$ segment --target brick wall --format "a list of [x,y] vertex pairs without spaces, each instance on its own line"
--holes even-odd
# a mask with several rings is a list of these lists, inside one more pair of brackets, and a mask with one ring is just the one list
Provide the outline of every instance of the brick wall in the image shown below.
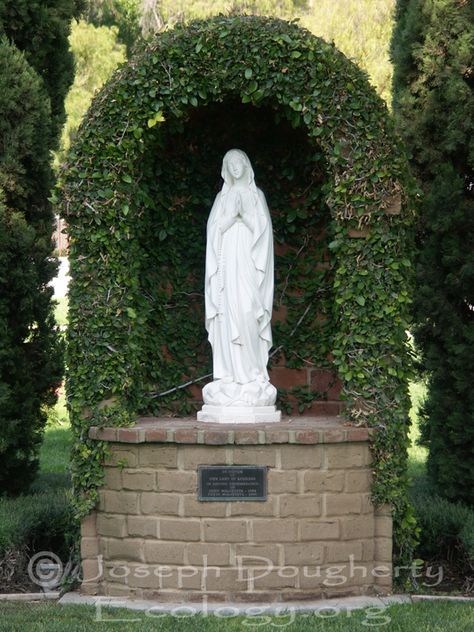
[[[83,592],[91,594],[124,595],[168,601],[201,600],[203,593],[212,601],[285,601],[341,595],[358,595],[389,591],[391,587],[391,515],[387,506],[375,510],[370,500],[371,462],[367,429],[346,429],[339,421],[300,419],[296,422],[273,424],[250,430],[245,426],[202,429],[202,425],[170,420],[166,422],[143,421],[131,429],[92,429],[91,437],[111,439],[111,456],[105,467],[105,477],[97,510],[82,523]],[[197,500],[197,465],[239,464],[268,466],[268,499],[261,502],[201,502]]]

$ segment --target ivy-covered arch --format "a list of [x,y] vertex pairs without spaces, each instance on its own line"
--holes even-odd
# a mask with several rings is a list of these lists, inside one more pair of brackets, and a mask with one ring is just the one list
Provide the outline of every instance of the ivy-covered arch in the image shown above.
[[[197,140],[192,130],[206,129],[211,135],[226,111],[229,120],[255,120],[254,130],[273,120],[265,141],[254,147],[267,146],[273,130],[282,142],[275,144],[280,176],[272,178],[278,192],[273,203],[275,238],[280,247],[284,289],[289,303],[287,324],[275,327],[285,353],[291,347],[301,349],[314,360],[333,365],[341,378],[351,421],[379,428],[373,444],[375,465],[374,501],[393,504],[398,546],[403,555],[411,554],[412,526],[405,494],[409,362],[405,336],[409,294],[412,215],[406,162],[385,107],[361,71],[333,47],[294,24],[276,19],[250,17],[214,18],[161,34],[151,46],[123,66],[95,99],[70,155],[60,187],[70,234],[71,275],[68,347],[68,397],[74,427],[79,438],[75,451],[75,478],[82,512],[93,506],[100,470],[100,444],[86,440],[88,426],[130,424],[137,413],[156,412],[156,393],[169,391],[183,379],[183,365],[191,378],[200,376],[201,348],[183,349],[175,335],[178,322],[186,342],[204,339],[204,330],[199,331],[192,291],[195,268],[204,249],[203,229],[216,183],[209,179],[216,167],[205,169],[204,140]],[[271,195],[271,177],[265,170],[272,161],[260,155],[259,184]],[[298,259],[298,242],[305,236],[313,254]],[[169,317],[166,308],[177,305],[177,296],[183,297],[178,307],[187,318]],[[224,132],[205,145],[212,156],[212,142],[220,149]],[[244,128],[237,126],[233,134],[237,139]],[[314,243],[323,235],[319,252]],[[255,136],[249,127],[247,142]]]

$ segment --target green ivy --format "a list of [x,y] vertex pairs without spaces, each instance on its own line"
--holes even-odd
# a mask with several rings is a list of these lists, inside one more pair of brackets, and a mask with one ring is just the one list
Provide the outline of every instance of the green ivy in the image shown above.
[[[118,71],[94,101],[63,173],[60,194],[69,226],[71,265],[68,392],[73,425],[77,436],[74,471],[78,513],[83,515],[94,505],[104,447],[87,439],[89,425],[121,425],[132,423],[137,414],[182,414],[191,412],[192,392],[184,385],[210,373],[210,352],[203,325],[203,280],[206,220],[214,197],[220,186],[220,165],[224,152],[234,145],[248,151],[272,212],[276,257],[275,315],[283,314],[274,325],[274,360],[284,361],[287,367],[333,367],[341,377],[348,416],[354,423],[379,428],[374,441],[374,502],[394,505],[396,551],[403,560],[412,557],[415,527],[406,494],[406,472],[410,361],[406,338],[410,299],[413,211],[410,204],[412,186],[403,152],[386,109],[361,70],[331,46],[294,24],[275,19],[239,16],[198,21],[159,35],[151,46]],[[292,394],[301,410],[323,394],[293,388]],[[289,393],[281,393],[284,407]]]

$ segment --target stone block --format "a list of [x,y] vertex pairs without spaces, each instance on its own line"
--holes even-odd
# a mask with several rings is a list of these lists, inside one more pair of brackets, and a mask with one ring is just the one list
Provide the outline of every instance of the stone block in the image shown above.
[[370,538],[374,537],[374,521],[373,516],[369,514],[366,514],[361,516],[345,517],[340,519],[341,529],[341,536],[343,540],[348,540]]
[[83,518],[81,522],[81,537],[94,537],[97,535],[96,520],[97,513],[93,511]]
[[156,477],[154,471],[147,471],[131,469],[124,469],[122,472],[123,489],[128,490],[150,491],[156,489]]
[[224,543],[229,542],[245,542],[247,539],[247,520],[238,520],[228,519],[224,520],[212,519],[203,519],[203,540],[206,542],[220,542]]
[[307,542],[299,544],[285,544],[283,549],[284,553],[284,561],[286,565],[291,565],[302,566],[314,564],[322,564],[324,561],[324,545],[319,543],[312,543]]
[[104,470],[104,482],[103,486],[108,489],[115,490],[120,490],[122,487],[122,473],[121,468],[113,467],[105,467]]
[[254,544],[247,543],[243,544],[235,544],[235,564],[237,568],[240,568],[250,566],[260,566],[264,567],[269,566],[279,566],[281,559],[280,546],[276,544]]
[[181,519],[183,520],[174,520],[160,519],[159,534],[160,538],[164,540],[187,541],[198,541],[201,539],[200,520]]
[[393,526],[392,522],[392,518],[388,516],[380,516],[376,514],[375,519],[375,537],[383,537],[392,538]]
[[119,515],[112,515],[100,513],[97,516],[97,533],[103,536],[122,538],[126,536],[127,531],[126,526],[126,517]]
[[127,446],[127,448],[122,447],[120,444],[113,444],[111,447],[111,452],[110,457],[106,460],[105,465],[111,467],[121,467],[119,468],[127,467],[132,468],[137,466],[138,460],[138,452],[139,448],[135,446]]
[[127,578],[127,585],[133,589],[160,589],[160,578],[159,573],[155,573],[156,566],[146,564],[141,565],[130,565],[130,572]]
[[274,467],[276,463],[276,456],[277,448],[270,445],[268,446],[245,448],[234,448],[232,452],[232,457],[234,465],[266,465],[272,467]]
[[369,561],[373,561],[375,552],[375,540],[373,537],[369,539],[362,540],[362,545],[363,549],[362,560]]
[[357,560],[362,560],[362,542],[358,541],[346,542],[332,542],[326,543],[326,563],[339,562],[349,563],[350,559]]
[[144,542],[144,551],[145,559],[148,564],[153,563],[161,564],[184,565],[184,553],[186,544],[183,542],[159,542],[150,540]]
[[135,514],[139,513],[138,502],[138,494],[132,492],[122,491],[106,490],[100,493],[103,500],[103,504],[104,508],[107,513],[124,514]]
[[392,562],[392,538],[375,538],[375,546],[374,557],[377,562]]
[[81,559],[89,559],[96,558],[99,554],[99,537],[82,537],[81,542]]
[[83,582],[81,588],[81,592],[83,586],[90,582],[91,583],[98,582],[103,578],[99,564],[99,559],[89,559],[87,560],[83,560],[81,565],[82,569]]
[[207,569],[205,580],[205,591],[213,591],[220,592],[222,591],[247,590],[247,580],[239,575],[238,569],[232,568]]
[[360,514],[362,509],[362,498],[360,494],[347,494],[343,493],[337,494],[329,494],[325,494],[325,510],[327,516],[340,516],[348,514]]
[[160,492],[191,493],[196,493],[197,489],[197,476],[196,472],[186,471],[186,472],[174,470],[165,471],[164,469],[157,472],[157,487]]
[[183,512],[185,517],[224,517],[226,514],[226,509],[227,503],[223,502],[217,502],[211,501],[207,502],[203,501],[198,501],[194,495],[183,495]]
[[321,512],[321,496],[308,494],[289,494],[280,496],[280,517],[287,517],[292,516],[297,517],[310,517],[319,516]]
[[167,494],[148,492],[144,492],[140,494],[140,506],[142,514],[153,514],[157,516],[162,515],[179,515],[179,496],[174,494]]
[[199,465],[226,465],[226,447],[202,446],[186,447],[181,453],[182,461],[182,467],[187,470],[196,470]]
[[270,497],[265,501],[244,501],[238,502],[238,501],[229,503],[230,511],[231,516],[273,516],[276,512],[276,505],[275,498]]
[[268,494],[294,493],[297,492],[297,484],[298,486],[297,473],[295,470],[281,471],[271,469],[268,473]]
[[158,533],[158,517],[138,516],[127,516],[127,530],[129,536],[138,537],[147,537],[156,538]]
[[202,569],[194,566],[183,566],[179,568],[172,568],[169,573],[165,573],[162,575],[161,582],[162,588],[166,590],[200,590],[202,585],[202,578],[203,574]]
[[257,519],[253,520],[253,538],[255,542],[292,542],[297,540],[297,524],[296,520],[290,519],[272,519]]
[[297,576],[294,569],[288,569],[283,567],[283,568],[264,571],[256,571],[253,580],[253,585],[256,590],[274,590],[274,591],[291,588],[295,588],[296,584]]
[[308,470],[303,473],[303,491],[306,492],[320,493],[325,492],[341,492],[344,488],[345,480],[344,471],[339,471],[335,470],[331,471],[321,470]]
[[345,492],[370,492],[371,488],[372,480],[372,475],[371,470],[367,469],[361,470],[346,471],[346,475]]
[[122,560],[138,562],[143,562],[145,558],[143,553],[144,543],[143,539],[133,538],[123,538],[119,539],[111,538],[107,538],[107,555],[109,560]]
[[292,470],[317,468],[321,466],[324,447],[320,445],[304,446],[296,445],[283,445],[280,447],[281,453],[281,465],[282,469],[288,469]]
[[341,469],[367,467],[371,462],[371,454],[367,443],[356,443],[348,444],[328,444],[325,446],[326,454],[326,464],[329,469]]
[[141,467],[147,467],[159,469],[168,468],[176,468],[178,452],[176,446],[160,445],[141,445],[139,449],[139,462]]
[[187,563],[192,565],[201,566],[226,566],[230,564],[230,544],[204,543],[187,543],[186,548]]
[[312,520],[309,519],[300,521],[300,539],[303,541],[314,541],[337,540],[340,536],[339,519],[331,519]]

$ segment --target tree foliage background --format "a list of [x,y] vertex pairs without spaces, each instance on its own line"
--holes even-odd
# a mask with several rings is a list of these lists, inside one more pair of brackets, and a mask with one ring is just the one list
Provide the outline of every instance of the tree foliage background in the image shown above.
[[50,0],[46,1],[4,0],[0,8],[0,206],[0,492],[14,493],[24,491],[33,479],[38,465],[38,452],[46,419],[46,407],[55,402],[55,390],[62,378],[62,358],[61,347],[53,316],[52,290],[48,285],[57,268],[52,258],[52,211],[49,197],[53,179],[50,151],[57,147],[59,131],[65,117],[63,101],[72,80],[73,60],[68,50],[69,21],[83,6],[75,0]]
[[392,51],[395,64],[394,85],[394,107],[399,128],[411,153],[411,162],[424,190],[419,236],[418,285],[416,299],[416,340],[421,350],[424,367],[429,373],[429,393],[424,410],[423,439],[429,448],[428,469],[441,495],[474,504],[474,344],[474,3],[463,0],[398,0]]
[[395,0],[160,0],[87,0],[80,23],[73,23],[70,43],[76,62],[76,75],[73,87],[66,101],[68,120],[62,138],[61,161],[96,91],[108,80],[115,67],[127,58],[149,38],[158,32],[171,28],[176,24],[220,14],[252,13],[300,20],[301,25],[329,42],[333,41],[338,48],[368,73],[370,80],[384,100],[389,103],[391,96],[392,69],[388,53]]

